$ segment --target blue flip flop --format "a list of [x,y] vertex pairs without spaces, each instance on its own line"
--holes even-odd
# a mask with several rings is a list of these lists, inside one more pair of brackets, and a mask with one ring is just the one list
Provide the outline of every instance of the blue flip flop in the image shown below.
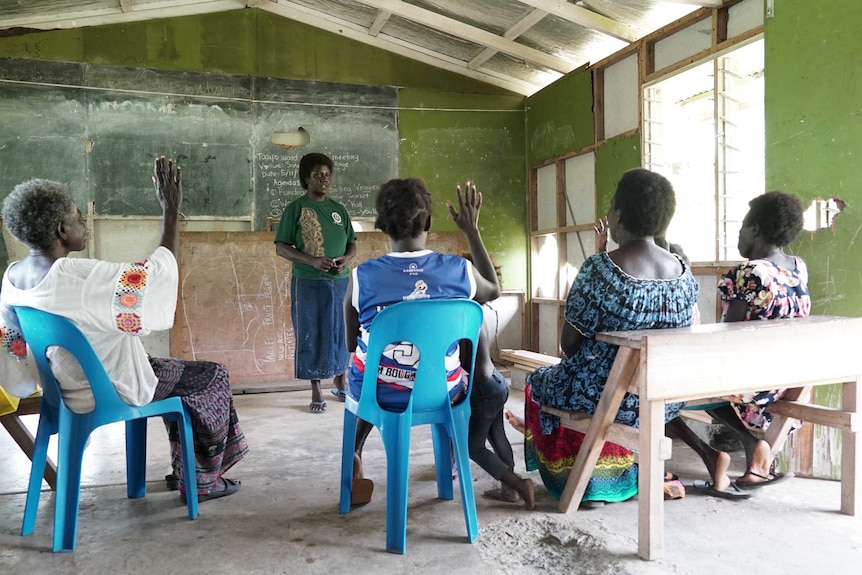
[[310,413],[316,414],[320,414],[325,413],[327,409],[327,405],[326,401],[311,401],[309,408]]
[[330,389],[332,395],[333,395],[341,402],[345,402],[346,398],[346,391],[334,387]]

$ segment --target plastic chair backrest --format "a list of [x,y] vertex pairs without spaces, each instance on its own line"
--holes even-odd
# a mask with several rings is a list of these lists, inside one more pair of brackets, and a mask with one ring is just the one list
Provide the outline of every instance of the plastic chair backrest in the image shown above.
[[58,406],[62,398],[58,384],[47,357],[47,348],[58,347],[66,349],[75,357],[85,374],[90,385],[98,410],[128,409],[129,405],[120,398],[101,362],[88,341],[75,324],[68,319],[51,313],[24,306],[15,306],[14,308],[26,340],[35,358],[43,388],[43,401],[48,401],[50,405]]
[[399,342],[409,342],[418,347],[420,356],[415,383],[407,409],[415,413],[448,409],[450,401],[446,381],[445,356],[452,344],[462,340],[472,341],[472,351],[471,364],[462,367],[472,374],[478,345],[478,339],[483,320],[482,306],[474,301],[465,299],[429,299],[399,302],[380,311],[372,322],[358,415],[381,409],[377,403],[377,377],[381,355],[387,345]]

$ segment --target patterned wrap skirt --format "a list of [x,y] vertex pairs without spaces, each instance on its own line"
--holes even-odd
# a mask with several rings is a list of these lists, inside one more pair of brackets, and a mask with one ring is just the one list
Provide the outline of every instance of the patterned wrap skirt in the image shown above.
[[[219,363],[200,361],[189,361],[170,358],[150,358],[150,363],[159,381],[153,399],[158,400],[170,397],[179,397],[190,415],[193,435],[198,495],[204,495],[213,491],[222,475],[243,458],[248,453],[248,445],[238,422],[227,368]],[[180,480],[180,490],[184,492],[182,453],[177,422],[165,421],[170,441],[173,472]]]

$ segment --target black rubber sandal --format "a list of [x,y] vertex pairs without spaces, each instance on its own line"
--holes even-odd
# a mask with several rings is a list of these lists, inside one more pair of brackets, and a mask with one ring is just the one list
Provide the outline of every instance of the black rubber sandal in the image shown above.
[[[198,494],[198,502],[200,503],[214,499],[228,496],[238,491],[241,485],[241,481],[229,479],[224,477],[219,480],[226,486],[223,490],[211,492],[207,494]],[[183,504],[187,503],[186,493],[180,492],[180,499]]]

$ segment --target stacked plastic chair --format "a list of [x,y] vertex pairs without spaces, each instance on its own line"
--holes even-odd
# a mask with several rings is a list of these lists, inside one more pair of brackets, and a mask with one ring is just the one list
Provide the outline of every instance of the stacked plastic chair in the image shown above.
[[[119,397],[103,366],[85,337],[69,319],[46,312],[22,306],[15,308],[23,334],[36,360],[43,390],[39,423],[36,436],[21,536],[30,535],[34,530],[50,435],[58,435],[57,480],[54,518],[53,551],[73,551],[75,547],[79,507],[83,451],[91,432],[100,426],[121,421],[126,421],[127,494],[130,499],[144,497],[146,493],[146,450],[147,418],[157,416],[178,422],[183,454],[183,470],[186,486],[188,517],[194,520],[198,514],[198,507],[193,439],[190,419],[178,396],[139,406],[128,405]],[[65,348],[76,358],[89,381],[95,401],[95,408],[88,413],[78,414],[69,410],[64,403],[56,380],[48,362],[46,350],[54,346]]]
[[[454,445],[463,510],[466,523],[468,540],[472,543],[478,536],[478,526],[468,451],[469,397],[456,405],[451,405],[446,379],[445,356],[452,344],[460,340],[471,340],[473,353],[470,366],[464,366],[471,375],[469,384],[472,388],[472,376],[479,335],[483,320],[483,312],[480,305],[470,300],[438,299],[399,302],[382,310],[373,320],[360,401],[355,401],[348,393],[344,414],[340,504],[340,514],[350,511],[355,434],[358,417],[376,426],[381,433],[387,458],[386,521],[386,548],[389,552],[404,554],[406,549],[408,474],[411,428],[417,425],[432,424],[438,494],[441,499],[453,499],[453,483],[451,471],[452,454],[450,445]],[[419,348],[420,358],[414,386],[407,408],[402,412],[388,411],[379,406],[377,399],[377,374],[382,352],[388,344],[407,341]]]

